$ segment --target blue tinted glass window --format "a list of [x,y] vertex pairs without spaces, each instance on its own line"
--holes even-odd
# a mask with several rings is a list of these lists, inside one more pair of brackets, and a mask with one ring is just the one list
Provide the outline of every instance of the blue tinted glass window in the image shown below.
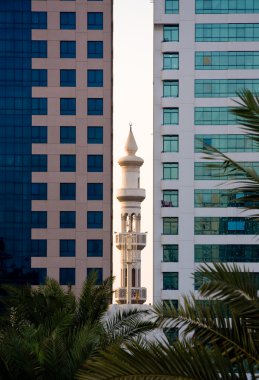
[[88,183],[87,186],[87,200],[103,200],[103,184],[101,183]]
[[64,69],[60,70],[60,86],[63,87],[75,87],[76,85],[76,70],[74,69]]
[[87,155],[87,171],[90,172],[103,172],[103,155]]
[[178,125],[179,123],[179,109],[177,108],[163,108],[163,124],[166,125],[170,125],[170,124],[174,125]]
[[76,98],[61,98],[60,101],[60,115],[76,115]]
[[31,166],[32,172],[47,172],[47,155],[41,154],[33,154],[31,157]]
[[31,72],[32,86],[47,86],[47,70],[45,69],[32,69]]
[[47,115],[48,111],[48,107],[47,100],[49,99],[45,98],[32,98],[31,101],[32,111],[32,115]]
[[87,86],[90,87],[103,87],[103,70],[92,69],[87,71]]
[[195,125],[233,125],[237,124],[237,119],[235,115],[234,115],[230,112],[230,108],[226,107],[195,107],[194,111],[195,113]]
[[164,53],[163,56],[163,69],[166,70],[178,70],[179,68],[179,53],[177,52],[173,52],[171,53]]
[[32,183],[31,186],[31,199],[34,200],[47,200],[47,183]]
[[91,239],[87,240],[87,256],[90,257],[102,257],[103,255],[103,240],[99,239]]
[[76,29],[76,13],[74,12],[61,12],[60,15],[60,29]]
[[33,268],[32,271],[32,277],[31,284],[34,285],[44,285],[47,277],[47,269],[45,268]]
[[76,170],[76,155],[60,155],[60,171],[63,172],[75,172]]
[[31,214],[31,227],[34,228],[47,228],[47,212],[45,211],[32,211]]
[[76,142],[76,127],[74,126],[61,126],[60,129],[60,143],[65,144],[75,144]]
[[103,212],[101,211],[88,211],[87,214],[87,228],[90,229],[102,229],[103,227]]
[[195,4],[195,8],[196,14],[228,14],[259,13],[259,5],[258,0],[222,0],[220,1],[196,0]]
[[178,14],[179,12],[179,0],[165,0],[165,13],[168,14]]
[[60,58],[76,58],[76,41],[60,41]]
[[31,25],[32,29],[47,29],[47,12],[31,12]]
[[164,25],[163,30],[163,41],[166,42],[179,41],[179,26],[178,24],[175,24],[171,25]]
[[88,98],[87,101],[87,115],[103,115],[103,98]]
[[87,44],[87,58],[103,58],[103,41],[88,41]]
[[43,40],[34,40],[36,41],[31,41],[31,50],[32,58],[47,58],[47,41]]
[[60,268],[60,285],[75,285],[75,268]]
[[31,240],[31,256],[36,257],[47,257],[47,240],[41,239],[39,240]]
[[32,126],[31,133],[32,143],[47,143],[47,126]]
[[76,212],[74,211],[60,211],[60,228],[75,228],[76,226]]
[[73,239],[68,239],[70,240],[64,239],[62,240],[60,240],[60,246],[59,244],[60,252],[60,257],[75,257],[75,240]]
[[74,183],[60,183],[60,200],[75,200],[76,198],[76,184]]
[[96,285],[101,285],[103,281],[103,269],[101,268],[87,268],[87,277],[89,276],[94,272],[95,272],[97,276],[97,280]]
[[87,15],[87,26],[88,30],[102,30],[103,28],[103,13],[101,12],[88,12]]
[[195,68],[198,70],[217,70],[240,69],[259,69],[259,51],[200,51],[195,53]]
[[259,24],[246,23],[232,23],[226,24],[228,23],[221,24],[214,23],[210,24],[195,24],[195,41],[197,42],[218,41],[222,42],[223,41],[259,41]]
[[87,140],[88,144],[103,144],[103,127],[93,127],[89,126],[87,129]]

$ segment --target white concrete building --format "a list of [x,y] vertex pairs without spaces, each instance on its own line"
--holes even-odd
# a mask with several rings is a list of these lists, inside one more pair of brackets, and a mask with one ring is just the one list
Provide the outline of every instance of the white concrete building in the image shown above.
[[232,106],[238,89],[246,88],[259,92],[259,1],[234,0],[154,0],[154,265],[154,303],[161,300],[178,300],[180,295],[198,288],[192,276],[198,263],[204,261],[211,262],[220,260],[224,262],[235,262],[252,266],[255,272],[259,272],[259,250],[258,239],[255,235],[259,233],[259,224],[255,221],[248,220],[240,208],[242,204],[234,203],[233,195],[229,190],[232,186],[226,182],[228,176],[222,172],[208,169],[203,150],[205,144],[211,144],[238,161],[247,161],[248,166],[259,168],[258,149],[237,125],[234,116],[227,111]]

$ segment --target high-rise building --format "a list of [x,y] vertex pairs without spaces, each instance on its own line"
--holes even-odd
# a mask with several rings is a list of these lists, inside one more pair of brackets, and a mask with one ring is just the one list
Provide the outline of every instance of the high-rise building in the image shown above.
[[240,210],[244,204],[236,202],[235,195],[230,190],[235,185],[228,183],[229,171],[210,169],[204,157],[204,147],[209,144],[259,172],[258,145],[252,143],[238,126],[236,119],[229,111],[237,97],[236,92],[245,88],[259,92],[259,2],[255,0],[154,0],[154,302],[162,300],[178,300],[181,294],[197,289],[200,285],[195,279],[195,268],[199,262],[233,262],[252,266],[255,272],[259,272],[259,247],[258,243],[259,223],[246,217]]
[[99,281],[111,274],[112,186],[112,0],[0,0],[0,92],[0,261],[1,281],[38,284],[47,276],[56,279],[63,285],[70,284],[78,291],[88,274],[94,270],[98,273]]

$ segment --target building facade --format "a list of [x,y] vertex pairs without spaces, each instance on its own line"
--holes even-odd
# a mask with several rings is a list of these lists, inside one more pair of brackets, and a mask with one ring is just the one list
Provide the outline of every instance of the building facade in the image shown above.
[[242,203],[238,204],[230,189],[234,187],[228,181],[228,173],[220,170],[216,171],[208,168],[208,162],[204,158],[204,148],[207,144],[212,145],[236,160],[259,171],[258,146],[252,143],[238,126],[235,118],[229,111],[237,97],[236,92],[245,88],[259,92],[259,3],[255,0],[154,0],[154,256],[154,302],[162,300],[178,300],[181,294],[197,289],[199,285],[195,280],[195,267],[201,262],[234,262],[252,267],[255,272],[259,272],[259,245],[256,236],[259,231],[258,221],[249,220],[246,213],[241,213]]
[[0,112],[0,154],[1,158],[0,177],[0,233],[1,281],[37,284],[42,283],[46,276],[56,279],[61,285],[72,284],[77,292],[90,271],[97,270],[99,281],[111,275],[112,187],[112,0],[13,0],[0,2],[1,34],[0,49],[1,101]]

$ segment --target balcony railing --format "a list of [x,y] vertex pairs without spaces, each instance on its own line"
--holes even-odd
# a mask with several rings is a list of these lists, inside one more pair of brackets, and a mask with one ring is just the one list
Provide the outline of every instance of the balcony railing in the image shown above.
[[128,248],[126,249],[138,250],[142,250],[146,245],[146,234],[144,233],[117,233],[116,236],[116,246],[119,250],[126,246]]
[[[147,295],[147,289],[143,287],[139,288],[131,288],[131,303],[136,304],[142,304],[146,301]],[[120,288],[116,290],[115,291],[115,299],[117,303],[121,304],[125,304],[127,300],[127,289],[125,288]]]

